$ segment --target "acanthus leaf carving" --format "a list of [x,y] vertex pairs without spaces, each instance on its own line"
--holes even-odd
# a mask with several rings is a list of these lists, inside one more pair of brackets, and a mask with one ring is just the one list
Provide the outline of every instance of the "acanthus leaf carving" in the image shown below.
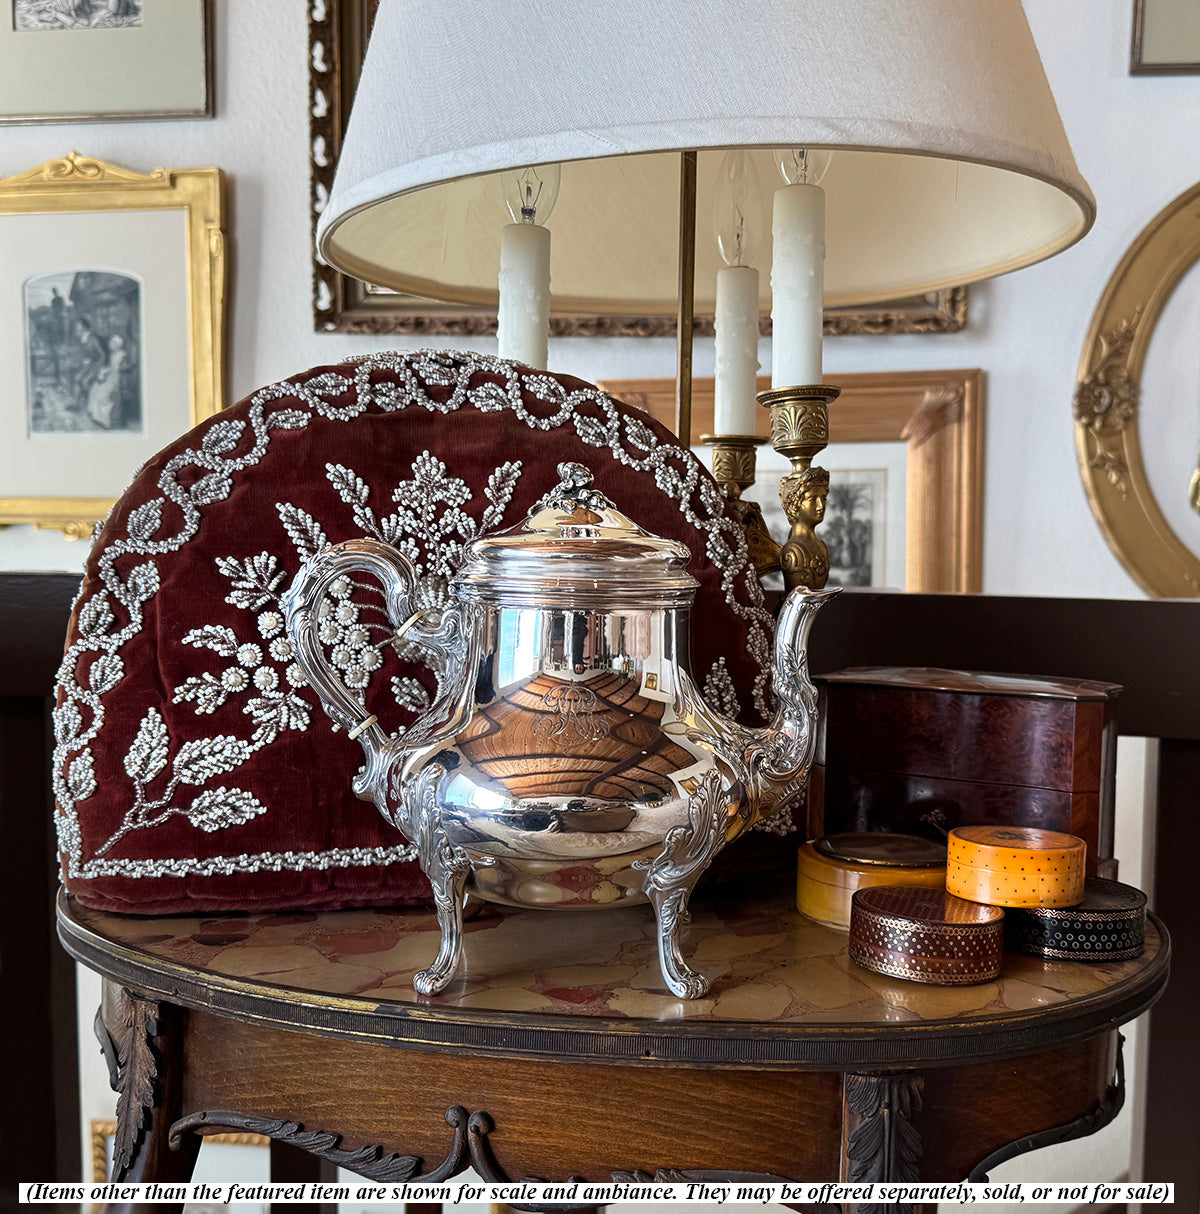
[[1139,305],[1132,314],[1124,319],[1113,329],[1097,338],[1091,369],[1077,384],[1074,400],[1074,417],[1087,433],[1090,465],[1103,472],[1111,485],[1124,498],[1128,496],[1128,467],[1124,452],[1125,431],[1136,419],[1139,401],[1139,385],[1129,369],[1130,352],[1143,311],[1143,305]]
[[120,1037],[116,1044],[117,1122],[113,1150],[113,1179],[118,1182],[127,1178],[145,1134],[148,1118],[157,1098],[159,1060],[152,1040],[158,1029],[159,1005],[122,990]]
[[195,1133],[208,1129],[236,1129],[261,1135],[317,1156],[371,1180],[393,1183],[404,1183],[415,1178],[433,1183],[449,1178],[464,1170],[472,1154],[468,1147],[468,1126],[479,1114],[470,1117],[463,1106],[453,1106],[446,1111],[445,1120],[455,1133],[445,1160],[429,1172],[420,1172],[421,1157],[386,1151],[381,1145],[369,1144],[351,1149],[342,1147],[342,1135],[334,1132],[308,1129],[301,1123],[260,1117],[226,1110],[208,1110],[191,1114],[173,1123],[170,1130],[170,1145],[177,1150],[185,1134]]
[[[923,1152],[920,1136],[912,1117],[921,1108],[924,1080],[920,1074],[901,1073],[884,1075],[846,1074],[844,1089],[848,1123],[845,1154],[848,1165],[848,1180],[853,1183],[874,1183],[888,1181],[915,1181],[919,1179],[918,1162]],[[858,1214],[911,1214],[912,1207],[866,1203],[857,1205]]]

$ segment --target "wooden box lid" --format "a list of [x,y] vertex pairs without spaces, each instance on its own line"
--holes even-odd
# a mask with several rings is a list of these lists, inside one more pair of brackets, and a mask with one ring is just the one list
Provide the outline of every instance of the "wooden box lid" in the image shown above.
[[914,667],[860,667],[818,676],[824,699],[818,760],[826,766],[935,778],[943,780],[1078,792],[1098,792],[1105,783],[1107,751],[1119,685],[1091,681],[1037,678]]
[[999,975],[1003,953],[1003,910],[964,900],[943,890],[908,887],[882,886],[858,891],[853,898],[848,952],[855,962],[878,973],[938,985],[966,985],[990,981]]

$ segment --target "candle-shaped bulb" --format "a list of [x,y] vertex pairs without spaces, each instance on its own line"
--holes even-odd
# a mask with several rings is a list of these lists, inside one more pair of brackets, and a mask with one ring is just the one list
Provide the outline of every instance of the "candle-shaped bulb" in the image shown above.
[[819,185],[825,176],[832,158],[832,153],[824,150],[803,148],[779,149],[776,161],[785,182],[791,185],[798,184]]
[[715,311],[715,433],[719,435],[753,435],[756,427],[756,377],[758,368],[759,308],[759,273],[749,262],[753,259],[762,222],[763,201],[757,172],[749,155],[744,151],[727,151],[720,164],[713,213],[713,231],[725,266],[717,272]]
[[550,301],[550,231],[544,226],[557,200],[561,181],[561,165],[552,164],[522,168],[503,177],[505,199],[512,222],[502,228],[500,253],[498,327],[498,349],[500,356],[543,370],[547,368]]
[[781,150],[775,158],[787,184],[774,191],[772,233],[773,247],[771,281],[773,330],[772,351],[772,387],[778,388],[821,384],[822,364],[823,284],[825,250],[825,195],[819,184],[831,159],[829,152],[801,148]]
[[512,222],[544,225],[549,217],[557,200],[561,183],[561,164],[524,167],[504,177],[505,199]]
[[758,243],[763,223],[763,197],[759,177],[753,161],[745,150],[732,150],[724,155],[719,167],[713,209],[713,231],[721,257],[727,266],[747,266],[753,262],[758,251]]

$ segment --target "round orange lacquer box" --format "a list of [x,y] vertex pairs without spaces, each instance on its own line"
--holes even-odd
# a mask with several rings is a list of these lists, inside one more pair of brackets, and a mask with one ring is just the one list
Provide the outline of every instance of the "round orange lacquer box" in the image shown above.
[[1000,826],[969,826],[952,829],[948,834],[946,888],[952,894],[974,902],[1003,907],[1065,907],[1077,905],[1084,897],[1086,845],[1083,839],[1064,833],[1024,827]]
[[849,931],[853,894],[860,889],[900,885],[943,889],[945,884],[946,849],[943,843],[916,836],[881,832],[852,832],[818,838],[798,849],[797,909],[818,923],[842,931]]

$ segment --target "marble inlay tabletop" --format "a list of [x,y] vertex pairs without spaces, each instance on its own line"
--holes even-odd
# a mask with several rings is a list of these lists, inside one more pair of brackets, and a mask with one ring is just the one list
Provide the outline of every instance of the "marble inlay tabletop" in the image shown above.
[[1154,922],[1147,923],[1147,952],[1135,961],[1108,963],[1050,962],[1008,952],[999,980],[974,986],[938,987],[882,976],[858,967],[847,955],[847,935],[817,925],[795,911],[786,892],[764,899],[721,887],[699,890],[683,940],[685,956],[713,980],[709,997],[685,1002],[664,992],[656,958],[654,922],[648,907],[579,911],[535,911],[483,905],[465,923],[465,958],[453,983],[440,996],[418,996],[410,981],[437,953],[439,935],[431,910],[383,909],[144,918],[91,911],[64,897],[60,907],[61,930],[70,950],[87,962],[98,954],[123,961],[126,970],[166,971],[177,985],[201,971],[205,984],[251,998],[269,997],[402,1018],[447,1016],[559,1025],[647,1032],[741,1026],[746,1035],[772,1030],[879,1030],[888,1027],[1001,1029],[1041,1012],[1075,1013],[1094,1004],[1109,1004],[1127,988],[1144,995],[1150,973],[1165,982],[1166,944]]

